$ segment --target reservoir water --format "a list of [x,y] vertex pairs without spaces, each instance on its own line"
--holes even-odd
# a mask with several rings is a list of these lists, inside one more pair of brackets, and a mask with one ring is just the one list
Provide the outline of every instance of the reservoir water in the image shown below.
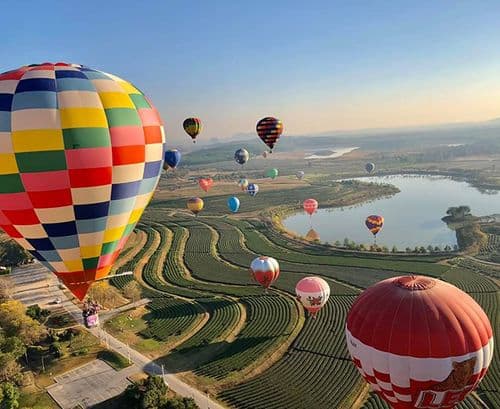
[[304,237],[312,226],[321,237],[321,241],[333,243],[338,240],[343,242],[346,237],[358,243],[372,244],[373,237],[364,224],[365,218],[373,214],[382,215],[385,219],[384,228],[377,234],[377,244],[390,247],[394,245],[403,251],[406,247],[425,246],[452,246],[456,244],[456,234],[441,220],[450,206],[468,205],[475,216],[483,216],[500,213],[500,191],[483,193],[465,182],[455,181],[448,177],[413,175],[393,175],[378,177],[366,177],[356,179],[368,182],[390,184],[399,188],[400,192],[391,197],[379,199],[344,208],[321,209],[311,218],[304,211],[290,216],[283,221],[284,227]]

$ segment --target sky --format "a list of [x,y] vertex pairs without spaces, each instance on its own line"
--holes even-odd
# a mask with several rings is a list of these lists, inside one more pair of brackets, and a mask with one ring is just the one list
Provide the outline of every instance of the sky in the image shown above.
[[39,1],[8,1],[1,12],[0,73],[22,65],[50,61],[61,61],[81,64],[115,74],[131,82],[150,96],[165,121],[168,138],[174,142],[188,138],[182,131],[182,119],[191,116],[199,116],[204,124],[203,138],[229,138],[235,134],[253,132],[258,118],[271,115],[283,120],[287,135],[306,135],[329,131],[479,121],[500,117],[500,1],[351,1],[315,0],[261,1],[217,0],[207,1],[165,0],[88,0],[84,2],[51,0]]

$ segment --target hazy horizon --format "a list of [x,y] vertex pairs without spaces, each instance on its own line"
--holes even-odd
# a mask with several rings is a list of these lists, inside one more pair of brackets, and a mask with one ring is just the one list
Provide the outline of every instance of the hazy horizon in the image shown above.
[[[185,138],[181,125],[186,116],[199,116],[204,124],[203,139],[232,137],[237,134],[254,132],[256,120],[272,114],[283,120],[286,135],[316,134],[324,132],[437,125],[488,120],[499,116],[500,82],[500,49],[498,45],[500,4],[488,1],[480,6],[447,1],[397,5],[376,2],[369,4],[345,4],[341,2],[319,1],[313,5],[300,2],[254,2],[242,6],[225,0],[214,5],[201,2],[171,2],[146,6],[130,1],[112,1],[81,8],[65,2],[50,8],[37,3],[9,4],[4,37],[0,50],[1,72],[23,65],[48,61],[64,61],[82,64],[120,76],[132,82],[149,95],[163,116],[169,138],[174,143]],[[15,16],[22,16],[23,24],[19,24]]]

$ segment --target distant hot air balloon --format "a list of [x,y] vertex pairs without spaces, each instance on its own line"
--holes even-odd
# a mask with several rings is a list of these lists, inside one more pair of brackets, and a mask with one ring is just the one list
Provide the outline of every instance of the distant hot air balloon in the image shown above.
[[241,149],[236,150],[234,156],[235,162],[243,166],[249,159],[249,154],[247,150],[243,148],[239,148]]
[[296,294],[298,299],[313,318],[315,318],[318,311],[325,305],[329,298],[330,294],[330,288],[327,282],[323,279],[319,277],[305,277],[298,282],[296,286]]
[[269,288],[278,278],[280,273],[280,269],[278,261],[274,258],[265,256],[261,256],[253,260],[250,267],[251,274],[255,281],[256,281],[265,288]]
[[191,212],[197,216],[203,209],[204,205],[204,201],[200,198],[198,197],[194,197],[187,200],[187,207]]
[[376,237],[377,233],[381,230],[384,224],[384,217],[376,215],[371,215],[366,218],[365,223],[366,226],[375,237]]
[[265,176],[271,178],[271,179],[275,179],[278,175],[279,173],[278,169],[274,168],[270,169],[268,169],[265,174]]
[[106,277],[154,193],[162,168],[165,137],[161,118],[149,99],[132,84],[118,77],[80,65],[61,63],[45,63],[23,67],[0,75],[0,227],[46,267],[55,273],[76,297],[83,299],[92,281]]
[[372,173],[375,169],[375,164],[373,163],[367,163],[365,166],[365,168],[368,173]]
[[403,276],[386,279],[368,288],[356,299],[347,316],[346,335],[348,348],[353,361],[363,377],[379,395],[394,409],[435,408],[453,408],[475,389],[486,373],[493,356],[493,338],[491,324],[481,307],[467,294],[450,284],[437,279],[420,276]]
[[271,154],[274,147],[283,131],[283,123],[279,119],[271,117],[267,117],[260,120],[257,124],[256,129],[257,133],[260,138],[270,149]]
[[258,185],[253,183],[249,183],[247,187],[247,193],[251,196],[253,197],[258,193],[259,189]]
[[180,163],[181,157],[181,152],[176,149],[172,149],[174,150],[168,150],[165,152],[164,169],[166,170],[171,169],[175,169],[178,165]]
[[230,197],[227,202],[228,207],[230,211],[234,213],[238,212],[240,205],[240,200],[236,197]]
[[242,191],[245,191],[247,188],[249,183],[247,179],[245,178],[241,178],[238,182],[238,186],[240,187]]
[[212,186],[213,186],[214,182],[212,178],[200,178],[198,184],[199,182],[199,186],[206,192],[208,192]]
[[309,198],[311,199],[306,199],[303,203],[303,207],[306,212],[311,216],[315,213],[318,208],[318,203],[315,199]]
[[307,233],[305,237],[306,237],[307,240],[312,241],[318,241],[320,240],[320,236],[318,232],[315,230],[311,228]]
[[299,171],[296,173],[296,177],[300,180],[302,180],[304,178],[305,174],[305,172],[303,171]]
[[198,118],[186,118],[183,123],[183,127],[186,133],[192,138],[194,144],[196,141],[196,139],[199,133],[201,132],[202,128],[201,120]]

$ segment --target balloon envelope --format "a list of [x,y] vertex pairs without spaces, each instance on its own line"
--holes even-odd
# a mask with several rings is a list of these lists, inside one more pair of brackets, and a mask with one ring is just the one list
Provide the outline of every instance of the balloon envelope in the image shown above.
[[231,212],[235,213],[239,210],[240,204],[240,200],[236,197],[230,197],[227,202],[228,208],[229,208]]
[[181,157],[181,152],[176,149],[172,149],[174,150],[168,150],[165,152],[164,165],[164,169],[167,170],[168,168],[175,169],[178,165],[180,163]]
[[323,279],[319,277],[305,277],[298,282],[296,286],[296,292],[297,298],[308,312],[314,317],[321,308],[325,305],[329,298],[330,294],[330,288],[327,282]]
[[247,187],[247,193],[251,196],[253,197],[254,196],[258,193],[259,189],[258,185],[253,183],[249,183]]
[[453,408],[473,390],[484,376],[493,357],[493,338],[491,324],[481,307],[467,294],[452,285],[437,279],[420,276],[404,276],[387,279],[368,288],[356,299],[347,316],[346,335],[348,348],[353,361],[363,377],[380,396],[396,409],[429,408]]
[[375,169],[375,164],[373,163],[367,163],[365,166],[365,168],[368,173],[372,173]]
[[366,226],[375,237],[377,234],[382,228],[384,224],[384,219],[382,216],[376,215],[371,215],[366,218],[365,223]]
[[187,203],[187,207],[192,213],[196,215],[202,211],[204,206],[204,202],[201,198],[195,197],[196,198],[192,198],[188,199]]
[[306,212],[310,215],[314,214],[318,208],[318,203],[315,199],[309,198],[311,199],[306,199],[303,203],[303,207]]
[[296,173],[296,177],[300,180],[302,180],[304,178],[305,174],[305,172],[303,171],[299,171]]
[[241,165],[245,164],[248,160],[249,158],[249,154],[247,150],[242,148],[236,150],[234,156],[235,161],[239,164]]
[[257,123],[256,128],[257,133],[261,140],[270,148],[271,152],[278,140],[283,131],[283,126],[282,121],[278,119],[273,117],[267,117],[262,119]]
[[0,198],[0,227],[46,267],[55,273],[77,298],[83,299],[92,281],[107,276],[153,194],[158,182],[162,167],[165,136],[160,116],[148,98],[132,84],[116,76],[75,64],[45,64],[26,66],[0,75]]
[[264,287],[269,288],[278,278],[280,273],[280,269],[278,261],[274,258],[265,256],[261,256],[253,260],[251,264],[250,269],[252,276],[254,280]]
[[249,183],[247,179],[245,178],[243,178],[238,181],[238,185],[241,189],[241,190],[245,191],[247,188]]
[[212,186],[213,186],[214,182],[212,178],[200,178],[198,184],[199,182],[199,186],[206,192],[208,192]]
[[201,120],[198,118],[186,118],[183,123],[183,127],[186,133],[192,138],[194,144],[196,142],[196,138],[199,134],[201,132],[202,128]]
[[271,177],[269,178],[274,179],[278,176],[279,172],[278,169],[274,168],[267,170],[265,174],[266,177]]

